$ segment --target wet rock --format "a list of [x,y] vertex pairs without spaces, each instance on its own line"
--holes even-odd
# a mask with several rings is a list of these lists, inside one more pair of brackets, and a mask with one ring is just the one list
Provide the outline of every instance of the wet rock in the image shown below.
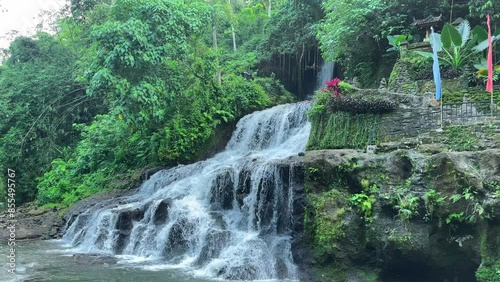
[[221,212],[214,211],[209,213],[211,218],[214,220],[214,228],[225,230],[227,229],[227,225],[223,217],[224,217],[224,214]]
[[135,222],[140,221],[144,216],[144,212],[141,208],[137,208],[129,210],[122,211],[118,217],[115,227],[115,229],[118,229],[118,235],[115,246],[115,252],[118,254],[122,254],[129,241],[129,238]]
[[[337,152],[307,152],[304,166],[317,168],[321,172],[314,178],[306,178],[308,190],[321,200],[347,203],[339,206],[321,205],[322,210],[315,210],[315,205],[304,200],[298,203],[294,210],[294,216],[305,217],[313,223],[316,217],[333,219],[340,207],[344,207],[339,226],[333,226],[341,235],[330,238],[329,245],[321,245],[310,235],[331,230],[320,230],[297,224],[292,245],[294,260],[306,274],[312,270],[322,274],[313,278],[303,274],[305,281],[458,281],[476,281],[475,272],[480,266],[496,260],[500,257],[498,245],[498,211],[500,203],[496,195],[496,184],[500,178],[500,150],[488,150],[473,152],[443,152],[437,147],[423,152],[397,149],[388,153],[374,154],[347,153],[344,157]],[[350,176],[377,186],[372,190],[364,189],[359,191],[376,197],[370,210],[372,214],[368,224],[358,206],[349,208],[349,199],[358,189],[347,178],[339,179],[330,178],[330,172],[335,171],[335,167],[352,167],[351,159],[358,159],[356,169],[350,172]],[[417,198],[415,207],[404,206],[411,197]],[[403,209],[412,209],[410,218],[402,218]],[[304,212],[302,216],[295,211],[301,207]],[[429,196],[430,189],[434,189],[434,196]],[[450,218],[451,213],[460,219]],[[335,190],[339,193],[325,195]],[[302,197],[297,194],[295,201]]]
[[168,169],[168,167],[156,167],[152,168],[145,169],[141,172],[140,179],[141,181],[145,181],[147,180],[153,175],[158,172],[162,170]]
[[252,265],[242,265],[240,266],[232,266],[225,268],[221,269],[218,274],[218,276],[224,279],[231,280],[253,280],[257,279],[258,271],[256,267]]
[[285,263],[282,258],[277,258],[275,265],[276,272],[279,279],[284,279],[288,277],[288,269]]
[[122,211],[118,217],[115,228],[123,231],[127,230],[131,230],[133,227],[133,221],[137,221],[141,220],[144,216],[144,211],[141,209],[137,208],[129,210],[123,211]]
[[166,199],[161,201],[156,210],[154,214],[154,224],[157,225],[161,225],[165,223],[167,221],[168,217],[168,211],[174,201],[171,199]]
[[205,239],[204,244],[196,261],[195,260],[195,265],[205,265],[213,259],[219,257],[222,250],[226,247],[228,242],[230,239],[230,232],[226,230],[214,229],[209,230]]
[[[56,213],[51,209],[46,209],[38,207],[33,203],[27,203],[26,205],[20,206],[15,214],[16,226],[16,240],[31,239],[36,239],[40,238],[45,239],[55,238],[59,237],[59,230],[63,223],[56,210]],[[9,220],[11,220],[10,216],[6,211],[1,213],[2,217],[0,219],[0,243],[8,240],[11,232],[5,227],[10,226]]]
[[243,206],[243,201],[246,196],[250,193],[252,183],[251,182],[251,173],[248,171],[241,171],[239,175],[239,180],[236,192],[236,199],[240,208]]
[[230,171],[226,171],[218,175],[212,184],[211,191],[211,202],[214,209],[222,209],[226,210],[231,209],[233,205],[234,193],[234,183],[232,179]]
[[257,199],[258,207],[256,210],[256,219],[258,219],[258,226],[262,231],[260,232],[264,234],[272,232],[271,228],[272,228],[271,224],[273,217],[274,210],[275,192],[276,187],[275,178],[271,176],[261,179],[258,190],[257,195]]
[[164,257],[168,260],[172,260],[180,257],[184,254],[189,250],[191,237],[195,227],[192,223],[186,219],[182,218],[175,222],[171,227],[163,253]]

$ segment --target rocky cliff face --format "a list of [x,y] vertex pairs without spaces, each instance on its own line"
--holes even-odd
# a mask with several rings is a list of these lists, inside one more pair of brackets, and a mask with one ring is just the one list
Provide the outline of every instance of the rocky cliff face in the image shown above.
[[306,174],[305,197],[296,199],[295,217],[304,217],[304,226],[296,225],[294,259],[306,273],[312,275],[305,280],[328,281],[479,281],[500,281],[500,150],[493,149],[471,152],[459,152],[427,153],[416,150],[406,149],[377,154],[370,154],[352,150],[309,151],[304,157],[304,166]]

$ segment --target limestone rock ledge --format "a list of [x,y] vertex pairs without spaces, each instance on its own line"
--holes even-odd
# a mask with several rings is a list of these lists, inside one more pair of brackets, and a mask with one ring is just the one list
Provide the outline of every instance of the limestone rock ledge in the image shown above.
[[303,229],[296,232],[294,258],[303,271],[307,281],[426,281],[491,282],[500,280],[500,149],[493,149],[470,152],[447,152],[431,154],[408,149],[379,154],[371,154],[353,150],[308,151],[303,158],[305,174],[305,191],[306,197],[294,216],[304,218]]

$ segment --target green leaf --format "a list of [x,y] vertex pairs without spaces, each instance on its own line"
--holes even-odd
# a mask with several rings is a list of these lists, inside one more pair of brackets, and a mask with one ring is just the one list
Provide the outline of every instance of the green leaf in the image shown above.
[[481,26],[475,26],[472,32],[474,37],[476,37],[478,42],[485,40],[487,40],[488,36],[487,31]]
[[475,64],[474,63],[474,67],[478,70],[486,69],[487,67],[487,63],[485,58],[481,58],[480,62]]
[[420,55],[427,58],[431,58],[433,57],[433,53],[429,52],[421,51],[413,51]]
[[395,41],[396,45],[400,45],[402,41],[403,42],[405,39],[406,41],[406,35],[401,35],[397,36],[397,37]]
[[466,43],[470,38],[471,32],[471,28],[469,22],[470,21],[465,20],[461,22],[457,29],[461,37],[462,42],[463,43],[459,46],[464,47]]
[[396,46],[396,38],[399,36],[393,35],[388,35],[387,37],[388,41],[391,46]]
[[[488,40],[487,39],[480,42],[474,47],[471,49],[475,52],[481,52],[489,48]],[[498,40],[500,40],[500,35],[498,35],[493,37],[492,38],[492,42],[494,42]]]
[[463,45],[462,44],[462,38],[460,34],[456,28],[450,24],[446,23],[442,30],[441,36],[441,40],[444,48],[448,49],[453,46],[454,47]]

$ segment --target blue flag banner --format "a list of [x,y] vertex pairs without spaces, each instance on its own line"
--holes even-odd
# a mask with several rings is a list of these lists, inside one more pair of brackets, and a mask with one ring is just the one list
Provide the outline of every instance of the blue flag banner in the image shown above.
[[437,57],[438,48],[440,48],[437,44],[436,36],[439,36],[434,33],[434,30],[432,26],[431,28],[431,43],[433,51],[433,73],[436,90],[436,100],[440,100],[442,96],[441,79],[439,66],[438,55]]

